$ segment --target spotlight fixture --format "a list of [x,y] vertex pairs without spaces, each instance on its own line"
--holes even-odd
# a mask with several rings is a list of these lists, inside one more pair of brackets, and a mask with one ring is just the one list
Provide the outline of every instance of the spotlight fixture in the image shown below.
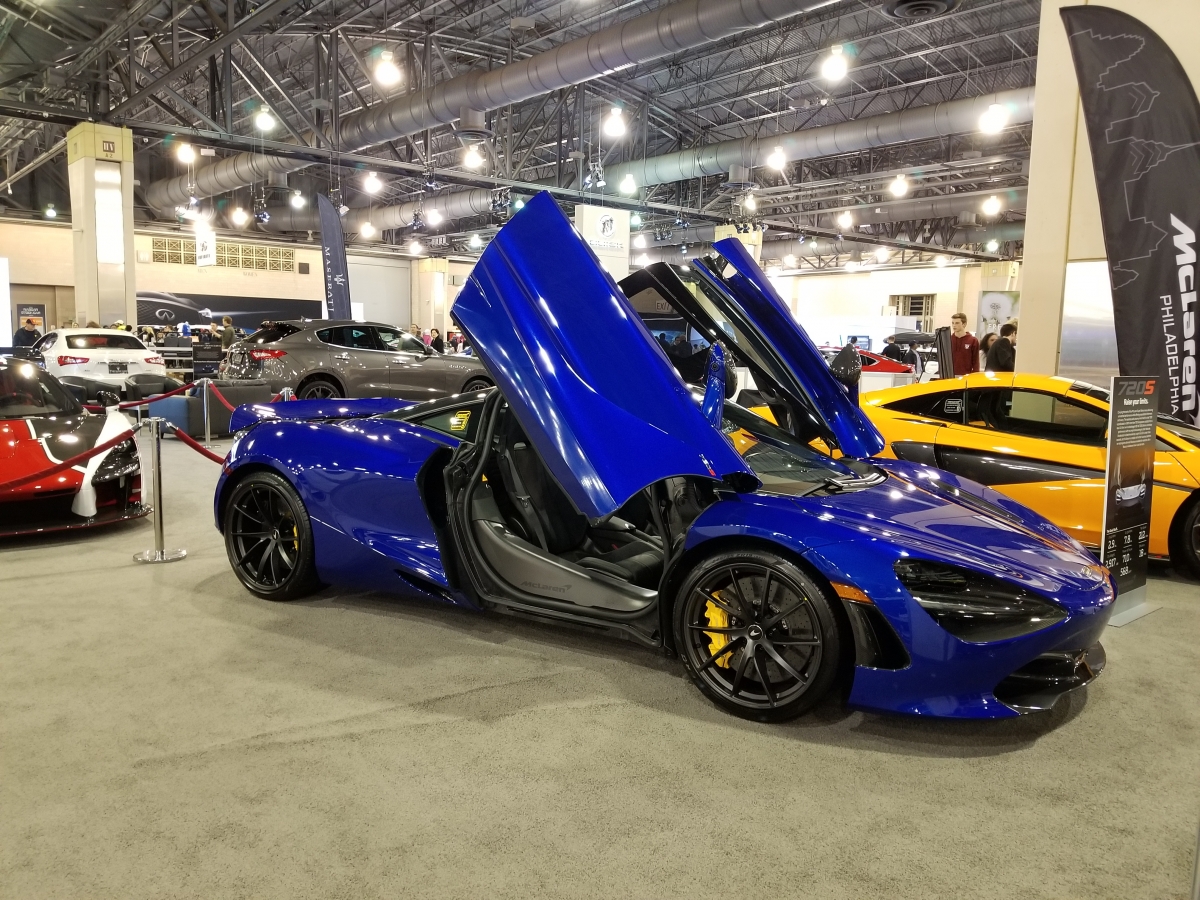
[[483,242],[479,234],[474,233],[469,236],[468,245],[471,249],[481,249]]
[[256,211],[254,214],[254,220],[260,224],[267,224],[270,220],[270,214],[265,208]]
[[373,73],[376,83],[385,87],[390,87],[399,83],[402,78],[402,72],[395,63],[393,51],[385,50],[379,54],[379,59],[374,68]]
[[991,194],[981,205],[981,209],[985,216],[997,216],[1002,210],[1002,203],[998,196]]
[[369,220],[362,225],[359,231],[360,236],[366,239],[371,239],[376,233],[376,229]]
[[597,160],[591,164],[589,175],[585,179],[585,187],[595,186],[597,188],[602,188],[606,186],[606,182],[603,169],[603,165],[601,161]]
[[937,255],[934,260],[935,265],[939,268],[944,268],[949,264],[949,260],[946,256],[942,255]]
[[517,198],[513,204],[514,209],[518,211],[524,208],[525,204],[523,198]]
[[609,137],[614,138],[619,138],[625,135],[627,129],[623,116],[623,109],[619,106],[613,106],[610,111],[609,115],[604,122],[604,134]]
[[411,229],[415,232],[419,232],[424,230],[426,226],[426,222],[422,210],[419,209],[414,212],[410,225]]
[[379,192],[384,185],[375,172],[368,172],[362,183],[363,190],[369,194],[374,194]]
[[634,237],[632,243],[635,249],[644,249],[647,245],[647,241],[644,235],[639,234]]
[[893,197],[902,198],[908,193],[909,185],[905,174],[898,174],[889,186],[889,191]]
[[998,134],[1007,126],[1009,119],[1009,113],[1006,107],[1000,104],[991,104],[978,120],[979,131],[984,134]]
[[786,268],[795,268],[797,264],[797,257],[793,254],[784,255],[783,262]]
[[635,211],[631,214],[630,221],[630,227],[639,228],[643,225],[642,219],[639,213]]
[[274,129],[276,123],[274,118],[269,111],[264,108],[259,111],[256,115],[254,121],[255,128],[262,132],[268,132]]
[[830,55],[822,62],[820,70],[822,78],[831,83],[836,83],[844,79],[848,71],[848,60],[843,51],[842,45],[833,45],[830,50]]
[[191,165],[196,160],[196,154],[194,149],[190,144],[180,143],[176,150],[176,155],[178,160],[186,165]]
[[419,255],[425,250],[419,239],[413,238],[409,243],[407,248],[409,253],[413,255]]
[[48,219],[53,219],[57,217],[57,212],[53,204],[47,204],[47,205],[44,211],[44,217]]
[[890,257],[890,251],[885,247],[878,247],[874,254],[877,263],[882,264],[886,263]]
[[837,218],[837,225],[844,231],[848,230],[853,226],[854,222],[852,214],[848,211],[843,211]]
[[295,209],[300,209],[304,207],[306,203],[305,198],[299,190],[295,190],[290,197],[290,205]]
[[249,222],[249,214],[240,206],[231,211],[230,218],[235,227],[242,228]]
[[844,264],[844,270],[851,273],[858,272],[861,267],[861,263],[857,260],[851,259]]
[[631,195],[636,192],[637,188],[633,175],[627,172],[624,176],[618,186],[619,192],[626,195]]
[[463,166],[470,169],[475,169],[479,168],[483,165],[484,161],[483,157],[478,148],[478,145],[472,144],[467,147],[464,153],[462,161]]
[[742,203],[743,209],[752,213],[756,211],[757,207],[757,203],[753,193],[751,192],[747,192]]
[[992,239],[987,242],[985,246],[986,250],[990,253],[994,253],[998,252],[1000,245],[998,240]]
[[785,167],[787,163],[787,159],[781,146],[776,146],[767,158],[766,163],[769,167],[778,171],[782,171]]
[[680,255],[685,255],[689,252],[689,247],[687,243],[680,244]]
[[[503,215],[507,213],[512,202],[508,189],[502,189],[493,195],[491,202],[491,210],[494,215]],[[524,205],[518,201],[517,209],[521,208]]]
[[798,244],[803,245],[808,237],[803,232],[798,235],[797,242]]
[[442,223],[444,218],[442,213],[437,208],[431,208],[426,213],[425,219],[428,225],[435,228]]
[[680,212],[674,222],[674,226],[685,229],[691,227],[688,221]]
[[634,261],[635,265],[642,267],[646,266],[650,264],[650,259],[647,254],[643,253],[638,256]]

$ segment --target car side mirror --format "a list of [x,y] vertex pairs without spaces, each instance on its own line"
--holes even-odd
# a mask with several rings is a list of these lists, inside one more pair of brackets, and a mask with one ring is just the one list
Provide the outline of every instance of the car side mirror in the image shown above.
[[435,355],[435,351],[429,344],[424,345],[424,354],[426,357],[430,356]]
[[119,394],[109,391],[102,390],[97,392],[97,399],[100,405],[106,408],[117,406],[120,404]]

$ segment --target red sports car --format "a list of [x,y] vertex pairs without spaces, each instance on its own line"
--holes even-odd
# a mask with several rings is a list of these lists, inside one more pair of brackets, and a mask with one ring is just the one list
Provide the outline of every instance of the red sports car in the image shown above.
[[[858,349],[864,373],[887,374],[912,374],[912,366],[869,351]],[[841,348],[824,346],[819,348],[826,361],[830,361],[840,352]]]
[[0,357],[0,537],[94,526],[144,516],[150,511],[141,501],[140,463],[135,440],[126,440],[80,464],[13,487],[4,487],[116,438],[130,427],[127,418],[114,408],[103,414],[90,414],[58,380],[29,361]]

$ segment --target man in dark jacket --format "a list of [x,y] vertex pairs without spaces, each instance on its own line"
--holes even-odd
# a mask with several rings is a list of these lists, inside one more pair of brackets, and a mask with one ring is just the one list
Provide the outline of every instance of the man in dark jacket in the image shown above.
[[895,336],[888,336],[885,340],[885,345],[881,351],[881,355],[887,358],[897,361],[902,361],[905,354],[903,349],[895,341]]
[[13,347],[24,347],[33,346],[42,336],[41,332],[37,329],[33,320],[27,317],[23,327],[17,330],[13,336]]
[[1000,328],[1000,337],[994,341],[988,353],[985,369],[990,372],[1015,372],[1015,346],[1017,335],[1017,326],[1012,323],[1007,323]]

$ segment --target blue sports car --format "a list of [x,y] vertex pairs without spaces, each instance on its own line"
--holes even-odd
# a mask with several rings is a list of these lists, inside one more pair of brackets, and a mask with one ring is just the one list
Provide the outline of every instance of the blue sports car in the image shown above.
[[[1047,708],[1064,692],[1089,682],[1104,665],[1099,639],[1115,599],[1112,581],[1078,543],[1047,521],[990,489],[922,465],[871,458],[884,444],[738,240],[719,241],[716,256],[686,266],[652,265],[615,284],[549,195],[538,195],[510,220],[483,254],[451,312],[497,385],[488,391],[414,404],[393,400],[318,400],[239,408],[234,420],[239,432],[216,490],[215,513],[237,578],[259,597],[289,601],[329,584],[419,595],[437,601],[599,629],[678,655],[699,690],[724,709],[747,718],[782,720],[801,714],[838,688],[859,708],[951,717],[996,718]],[[703,390],[689,388],[636,311],[672,309],[710,339]],[[774,423],[724,400],[725,357],[750,368]],[[812,448],[817,437],[836,452],[831,457]]]

